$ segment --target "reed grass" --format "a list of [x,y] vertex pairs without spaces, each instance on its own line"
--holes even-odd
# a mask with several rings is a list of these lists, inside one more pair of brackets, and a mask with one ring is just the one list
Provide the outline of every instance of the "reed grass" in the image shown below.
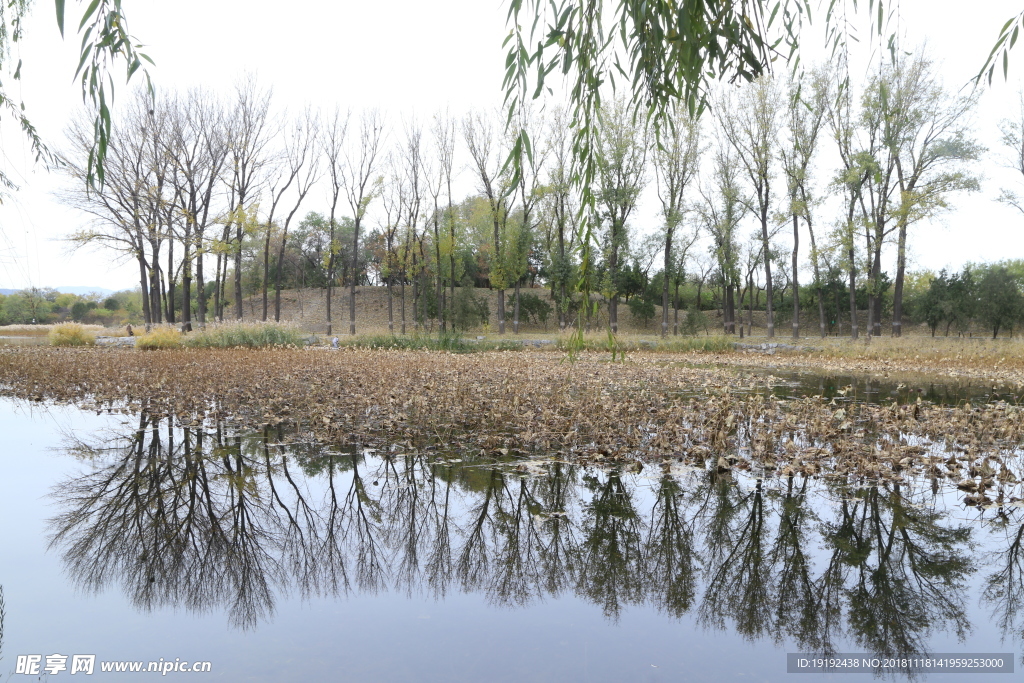
[[210,326],[190,335],[183,342],[184,346],[192,348],[241,348],[290,347],[305,346],[308,335],[296,328],[290,326],[272,323],[233,323]]
[[63,347],[90,346],[95,344],[95,335],[91,330],[87,330],[83,325],[76,323],[63,323],[52,326],[48,333],[49,345]]
[[135,348],[145,350],[176,349],[182,347],[182,336],[179,330],[174,327],[155,327],[149,332],[138,336],[136,341]]
[[[59,323],[55,324],[45,324],[31,325],[21,324],[0,326],[0,336],[48,336],[51,331],[56,327],[66,323]],[[85,330],[94,334],[102,333],[104,330],[103,326],[90,324],[81,324],[80,326]]]

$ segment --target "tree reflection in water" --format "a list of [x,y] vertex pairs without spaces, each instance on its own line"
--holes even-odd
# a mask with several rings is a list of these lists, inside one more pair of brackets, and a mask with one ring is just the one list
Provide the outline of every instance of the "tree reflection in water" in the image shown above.
[[[668,464],[657,474],[594,470],[559,461],[450,462],[433,451],[399,447],[385,454],[357,448],[344,452],[307,444],[283,444],[280,431],[239,436],[221,424],[201,430],[172,428],[167,420],[142,414],[128,432],[99,442],[74,441],[67,450],[87,462],[85,473],[60,482],[52,492],[61,512],[51,521],[52,547],[59,549],[74,581],[93,592],[118,583],[140,610],[179,605],[195,611],[225,610],[232,625],[249,629],[272,617],[278,597],[295,593],[305,599],[389,590],[443,597],[454,591],[483,593],[494,606],[519,606],[569,593],[593,603],[614,621],[630,605],[649,605],[676,619],[690,614],[708,628],[733,628],[745,638],[792,642],[803,651],[832,652],[844,642],[877,653],[927,652],[930,634],[945,630],[963,638],[970,629],[965,607],[968,583],[980,564],[972,561],[974,529],[915,499],[922,494],[903,484],[861,489],[835,488],[804,478],[744,482],[712,471],[672,471]],[[1019,520],[1006,519],[1008,549],[992,555],[985,595],[1003,632],[1023,637],[1024,571]]]

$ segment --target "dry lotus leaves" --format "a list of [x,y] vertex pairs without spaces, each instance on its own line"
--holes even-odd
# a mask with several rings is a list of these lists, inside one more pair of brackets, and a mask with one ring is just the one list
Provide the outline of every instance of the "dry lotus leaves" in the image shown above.
[[180,350],[146,353],[116,349],[69,349],[27,347],[0,349],[0,390],[18,398],[71,402],[88,407],[127,411],[147,410],[191,425],[212,417],[230,420],[243,429],[288,424],[295,438],[377,445],[404,443],[466,453],[551,455],[611,465],[713,466],[723,473],[736,469],[757,476],[819,476],[857,483],[898,481],[913,475],[957,485],[975,506],[1006,505],[1021,499],[1024,411],[1005,403],[941,407],[923,402],[900,405],[840,404],[817,396],[788,400],[746,391],[734,370],[667,363],[665,355],[634,354],[627,363],[608,363],[606,354],[594,354],[568,364],[555,354],[493,352],[461,355],[439,352],[350,349],[338,351],[279,349]]

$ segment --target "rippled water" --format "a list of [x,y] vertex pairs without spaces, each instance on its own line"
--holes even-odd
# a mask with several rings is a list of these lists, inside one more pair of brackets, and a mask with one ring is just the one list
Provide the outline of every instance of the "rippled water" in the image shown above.
[[[950,484],[925,481],[858,489],[840,488],[815,478],[758,480],[667,463],[602,470],[546,458],[500,460],[394,445],[386,452],[291,443],[285,432],[239,433],[223,423],[181,428],[160,417],[109,415],[0,400],[4,444],[0,490],[4,544],[0,573],[6,605],[0,671],[14,671],[17,654],[94,653],[99,660],[207,660],[223,680],[484,681],[787,681],[786,652],[1014,652],[1019,667],[1024,633],[1024,557],[1021,507],[982,511],[966,507]],[[932,674],[926,680],[968,680],[961,674]],[[869,679],[871,675],[843,674],[837,680]]]

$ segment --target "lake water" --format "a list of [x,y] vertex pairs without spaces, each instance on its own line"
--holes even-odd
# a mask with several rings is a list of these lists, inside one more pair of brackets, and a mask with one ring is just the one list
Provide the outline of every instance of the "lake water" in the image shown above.
[[[547,458],[499,461],[395,445],[387,452],[284,443],[283,432],[238,433],[222,423],[182,428],[159,418],[107,414],[1,399],[0,534],[6,541],[0,561],[4,608],[0,673],[35,681],[15,673],[19,655],[96,655],[95,680],[216,679],[234,681],[874,681],[873,674],[787,674],[787,653],[1012,653],[1018,673],[1024,662],[1024,531],[1021,507],[981,511],[965,507],[955,487],[928,481],[864,489],[840,489],[815,478],[765,481],[653,463],[637,471],[598,470]],[[210,673],[103,673],[99,662],[210,661]],[[967,681],[975,677],[961,674],[895,675],[896,680]],[[71,678],[70,670],[41,676],[44,681]],[[1017,680],[1018,674],[989,674],[984,680]]]

